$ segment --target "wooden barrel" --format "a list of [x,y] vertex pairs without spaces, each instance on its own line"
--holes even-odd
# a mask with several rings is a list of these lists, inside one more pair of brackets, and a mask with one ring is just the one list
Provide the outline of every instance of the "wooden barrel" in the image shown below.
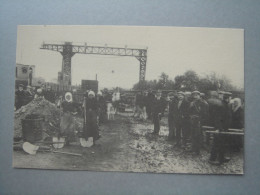
[[37,118],[31,119],[22,119],[22,132],[23,140],[26,141],[33,143],[33,142],[38,141],[43,139],[43,128],[42,130],[43,124],[43,118],[41,117]]

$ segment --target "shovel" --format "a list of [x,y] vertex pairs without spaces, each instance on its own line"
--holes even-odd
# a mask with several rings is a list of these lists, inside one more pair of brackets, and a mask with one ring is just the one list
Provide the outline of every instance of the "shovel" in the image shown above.
[[64,147],[65,142],[65,138],[63,137],[57,138],[59,137],[53,137],[52,139],[53,143],[53,147],[56,149],[60,149]]
[[68,152],[64,152],[53,150],[49,147],[41,147],[41,148],[38,146],[32,144],[28,142],[24,142],[23,146],[22,147],[25,152],[29,154],[35,155],[38,152],[36,151],[49,152],[64,154],[76,156],[82,156],[82,154]]
[[92,146],[93,146],[94,142],[93,141],[93,137],[89,137],[87,141],[85,138],[80,138],[80,143],[82,147],[88,147],[88,148]]

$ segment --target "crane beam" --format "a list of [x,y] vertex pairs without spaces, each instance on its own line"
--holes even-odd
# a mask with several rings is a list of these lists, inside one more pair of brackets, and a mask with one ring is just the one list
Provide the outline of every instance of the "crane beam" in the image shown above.
[[104,46],[90,46],[86,44],[84,45],[74,45],[73,46],[71,42],[65,42],[65,44],[49,44],[43,43],[40,49],[50,50],[60,52],[63,57],[62,70],[62,77],[64,82],[69,84],[70,86],[71,84],[71,59],[73,55],[77,53],[80,54],[87,54],[102,55],[123,56],[136,57],[140,64],[139,81],[139,82],[145,80],[146,67],[147,55],[147,49],[135,48],[112,47]]

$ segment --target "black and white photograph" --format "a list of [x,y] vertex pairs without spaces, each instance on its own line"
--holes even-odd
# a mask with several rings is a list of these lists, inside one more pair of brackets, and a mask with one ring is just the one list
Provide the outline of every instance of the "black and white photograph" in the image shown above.
[[244,124],[245,93],[244,88],[244,29],[193,27],[148,26],[33,25],[18,25],[17,31],[15,82],[13,153],[13,168],[104,171],[158,173],[213,174],[226,174],[244,175],[244,137],[245,133]]

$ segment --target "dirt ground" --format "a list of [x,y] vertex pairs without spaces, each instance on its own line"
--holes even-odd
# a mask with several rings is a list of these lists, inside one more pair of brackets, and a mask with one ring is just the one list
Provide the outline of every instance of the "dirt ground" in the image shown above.
[[216,174],[243,174],[243,161],[244,163],[243,151],[230,153],[231,161],[220,166],[212,165],[207,162],[209,158],[209,148],[204,148],[199,156],[193,155],[184,151],[183,149],[175,147],[173,142],[166,141],[168,130],[165,118],[162,122],[161,130],[159,136],[155,136],[151,134],[153,127],[151,121],[143,122],[135,119],[125,114],[120,114],[115,116],[115,120],[109,121],[101,126],[101,137],[92,148],[83,148],[77,142],[58,150],[62,151],[79,153],[83,156],[72,156],[64,154],[52,153],[47,152],[45,153],[39,152],[35,155],[29,155],[22,151],[13,151],[13,166],[19,168],[61,169],[74,170],[110,171],[139,172],[174,173]]

